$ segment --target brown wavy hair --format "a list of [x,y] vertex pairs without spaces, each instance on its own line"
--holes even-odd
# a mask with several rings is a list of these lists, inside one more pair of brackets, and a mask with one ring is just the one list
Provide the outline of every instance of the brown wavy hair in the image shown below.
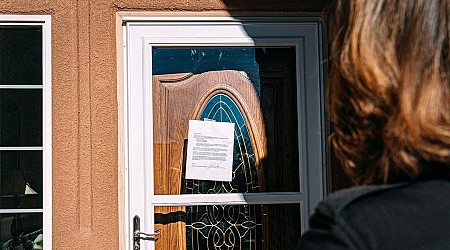
[[450,169],[450,137],[449,34],[450,0],[343,0],[336,2],[329,19],[331,48],[331,85],[328,89],[329,102],[328,106],[333,132],[330,138],[336,155],[340,160],[345,171],[356,184],[385,183],[396,180],[417,178],[434,166]]

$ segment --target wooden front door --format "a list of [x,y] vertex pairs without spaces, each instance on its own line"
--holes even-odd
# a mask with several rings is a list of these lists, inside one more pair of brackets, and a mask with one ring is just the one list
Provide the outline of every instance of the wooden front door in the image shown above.
[[[269,49],[259,63],[257,85],[247,75],[254,73],[246,66],[243,71],[233,70],[212,70],[197,74],[186,73],[154,75],[152,81],[153,118],[154,182],[156,195],[259,193],[274,191],[298,191],[299,187],[295,75],[291,68],[295,63],[295,58],[289,55],[290,49]],[[205,206],[155,207],[155,229],[161,229],[160,240],[156,242],[156,249],[258,249],[293,248],[300,233],[300,215],[297,209],[288,214],[285,208],[260,204],[229,205],[221,204]],[[212,120],[218,122],[230,122],[235,124],[235,142],[233,160],[233,181],[227,182],[196,180],[188,180],[184,179],[185,153],[189,120]],[[244,49],[224,49],[221,54],[237,54]],[[206,56],[215,56],[214,49],[196,49],[196,51],[205,51]],[[163,53],[170,53],[170,49],[155,51],[155,58]],[[171,54],[180,56],[184,52],[179,50]],[[257,49],[250,49],[255,53],[259,53]],[[277,236],[271,235],[275,231]],[[256,63],[256,60],[247,64]]]

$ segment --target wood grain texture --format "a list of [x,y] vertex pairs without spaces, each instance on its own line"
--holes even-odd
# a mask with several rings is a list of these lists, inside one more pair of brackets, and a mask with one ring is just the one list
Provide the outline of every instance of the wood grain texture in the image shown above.
[[[193,119],[198,119],[210,98],[219,93],[225,93],[232,98],[244,115],[255,151],[257,163],[265,156],[265,142],[264,125],[258,97],[253,85],[247,77],[237,71],[226,70],[222,71],[211,71],[197,75],[187,74],[160,75],[153,77],[154,141],[154,168],[155,194],[181,194],[183,167],[183,151],[184,141],[187,137],[188,129],[188,120]],[[156,244],[157,249],[185,249],[186,245],[185,238],[185,223],[177,221],[168,224],[160,223],[154,226],[162,231],[160,239]],[[163,217],[185,211],[184,207],[160,207],[155,209],[155,213],[159,214]],[[260,166],[258,173],[261,182],[264,177]]]
[[[188,131],[188,120],[199,119],[208,101],[217,94],[226,94],[236,103],[244,118],[255,154],[257,174],[261,192],[287,192],[300,191],[299,174],[297,96],[295,58],[289,50],[279,52],[270,60],[259,62],[260,70],[260,86],[255,85],[243,74],[234,70],[211,71],[195,75],[190,73],[153,76],[154,156],[154,172],[155,194],[181,194],[183,182],[183,150]],[[276,205],[262,205],[262,249],[281,249],[294,247],[300,235],[300,218],[299,209]],[[158,207],[154,212],[161,218],[170,218],[156,223],[156,229],[162,229],[160,240],[156,243],[157,249],[186,249],[186,230],[183,216],[171,216],[185,213],[185,207]]]

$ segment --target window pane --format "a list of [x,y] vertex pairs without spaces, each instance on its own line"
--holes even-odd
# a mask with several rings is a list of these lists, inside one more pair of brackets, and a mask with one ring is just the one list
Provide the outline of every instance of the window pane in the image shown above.
[[221,205],[177,207],[155,207],[155,230],[161,229],[161,234],[156,242],[156,249],[184,249],[184,245],[187,250],[194,249],[287,249],[294,249],[301,235],[300,228],[300,204],[281,204],[279,205]]
[[[191,194],[220,193],[295,192],[300,190],[298,142],[296,59],[296,52],[294,47],[274,48],[234,47],[214,48],[196,47],[198,48],[153,48],[152,55],[153,89],[153,113],[155,194],[174,194],[187,193]],[[185,151],[189,119],[222,121],[235,123],[235,130],[233,166],[233,178],[231,182],[184,180]]]
[[229,70],[235,70],[245,72],[257,89],[260,82],[260,70],[259,63],[267,56],[270,51],[275,50],[275,54],[279,50],[286,50],[278,48],[255,48],[249,47],[245,48],[197,48],[153,48],[153,75],[184,73],[190,73],[197,74],[210,71]]
[[39,26],[24,26],[20,27],[8,26],[0,26],[0,85],[42,85],[42,28]]
[[[20,214],[1,214],[0,219],[0,249],[10,250],[17,249],[33,249],[34,242],[35,240],[37,245],[39,241],[39,235],[43,233],[43,221],[41,213],[24,213]],[[42,239],[40,242],[42,243]]]
[[1,181],[0,198],[0,208],[4,209],[31,208],[42,208],[43,203],[42,198],[43,191],[42,160],[42,151],[0,151],[0,177]]
[[42,90],[40,89],[27,90],[23,89],[14,90],[8,89],[0,89],[0,146],[42,146]]

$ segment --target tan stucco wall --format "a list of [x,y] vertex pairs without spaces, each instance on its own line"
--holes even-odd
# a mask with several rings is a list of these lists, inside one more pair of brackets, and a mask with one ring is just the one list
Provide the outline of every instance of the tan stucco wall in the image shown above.
[[297,0],[293,1],[279,0],[268,1],[254,0],[131,0],[124,1],[115,0],[32,0],[1,0],[0,5],[0,14],[46,14],[52,16],[52,50],[53,146],[53,249],[118,249],[119,241],[119,215],[119,204],[124,201],[118,201],[118,119],[116,37],[116,12],[121,11],[192,11],[225,10],[232,12],[251,11],[320,11],[328,0],[319,1],[309,0]]

